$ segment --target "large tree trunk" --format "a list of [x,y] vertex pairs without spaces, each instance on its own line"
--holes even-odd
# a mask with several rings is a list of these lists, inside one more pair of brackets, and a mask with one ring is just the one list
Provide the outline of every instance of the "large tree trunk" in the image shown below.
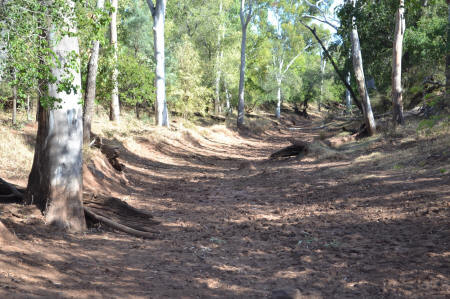
[[[88,66],[87,84],[86,89],[84,104],[83,123],[83,141],[85,144],[90,142],[91,125],[93,114],[95,95],[96,97],[96,80],[98,67],[99,51],[100,45],[99,41],[94,41]],[[103,9],[104,5],[104,0],[97,0],[97,9]]]
[[[81,87],[81,79],[79,67],[69,70],[63,67],[72,57],[74,52],[77,56],[79,52],[78,40],[76,36],[65,36],[60,40],[53,31],[49,37],[53,52],[60,61],[60,66],[54,66],[51,73],[58,81],[48,86],[48,95],[61,101],[60,103],[56,103],[55,108],[44,108],[39,103],[39,120],[34,159],[24,200],[29,204],[36,204],[44,214],[48,223],[70,231],[82,231],[86,229],[82,200],[82,118],[81,93],[71,91],[70,95],[63,91],[58,93],[58,82],[69,75],[73,77],[72,85]],[[76,33],[75,25],[72,23],[71,32]],[[69,6],[73,9],[74,1],[68,1]]]
[[447,34],[447,41],[446,66],[446,98],[447,108],[450,104],[450,55],[450,0],[447,0],[448,10],[448,15]]
[[399,7],[395,17],[395,26],[393,46],[392,71],[392,93],[393,115],[394,126],[398,124],[404,124],[403,109],[402,86],[401,82],[402,66],[402,54],[403,40],[405,29],[404,4],[404,0],[399,0]]
[[241,0],[240,17],[242,31],[241,48],[241,58],[240,69],[239,92],[238,111],[237,124],[238,128],[244,124],[245,106],[244,92],[245,84],[245,74],[246,56],[245,58],[246,50],[246,42],[247,30],[248,24],[251,18],[252,13],[251,8],[252,3],[250,1],[250,10],[247,16],[245,16],[245,0]]
[[[352,22],[353,27],[351,33],[352,54],[353,58],[353,64],[355,76],[357,82],[358,88],[359,93],[362,100],[363,115],[365,123],[369,136],[370,136],[376,133],[376,125],[371,106],[369,95],[366,88],[364,72],[363,68],[363,64],[357,27],[355,23],[355,16]],[[356,0],[353,0],[353,5],[356,6]]]
[[156,101],[155,105],[156,123],[159,126],[164,126],[169,127],[169,117],[166,99],[165,82],[165,42],[164,38],[165,16],[166,4],[167,0],[157,0],[154,5],[152,0],[147,0],[147,3],[150,9],[153,19],[154,27],[153,25],[154,41],[154,52],[156,63],[156,69],[155,73],[156,77]]
[[113,48],[113,59],[114,63],[112,75],[112,81],[113,87],[111,100],[110,107],[110,120],[116,122],[120,121],[120,110],[118,84],[118,68],[117,66],[118,62],[117,51],[118,53],[117,34],[117,20],[118,0],[111,0],[111,7],[115,10],[111,13],[110,32],[110,42]]

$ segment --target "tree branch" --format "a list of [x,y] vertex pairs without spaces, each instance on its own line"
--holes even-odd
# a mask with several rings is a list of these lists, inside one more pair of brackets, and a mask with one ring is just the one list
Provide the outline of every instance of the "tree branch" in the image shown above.
[[304,15],[301,16],[303,17],[310,18],[326,24],[333,28],[333,29],[338,30],[338,26],[335,25],[329,21],[328,20],[319,18],[315,16],[309,15],[304,14]]
[[349,91],[352,98],[356,105],[362,113],[362,110],[363,112],[362,106],[358,99],[357,99],[356,95],[351,87],[347,82],[339,69],[333,59],[328,50],[317,35],[316,30],[315,28],[312,28],[300,20],[300,23],[308,29],[309,29],[317,41],[318,41],[327,57],[329,59],[340,79]]
[[[313,4],[307,0],[304,0],[305,3],[310,7],[315,9],[319,12],[323,19],[322,19],[308,15],[303,15],[306,17],[312,17],[317,20],[321,22],[323,22],[331,26],[336,29],[337,29],[336,25],[332,24],[328,19],[325,11],[319,6],[323,1],[323,0],[318,1],[316,4]],[[335,22],[339,22],[335,19],[333,17],[331,21]]]
[[154,5],[153,0],[148,0],[146,1],[153,17],[154,14],[155,12],[155,3]]

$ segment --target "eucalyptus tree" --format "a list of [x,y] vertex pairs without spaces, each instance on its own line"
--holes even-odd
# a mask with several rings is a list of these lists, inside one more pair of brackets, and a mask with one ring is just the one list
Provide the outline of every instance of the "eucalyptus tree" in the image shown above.
[[[376,125],[371,106],[369,94],[366,87],[363,64],[356,20],[355,13],[357,4],[357,0],[347,0],[346,4],[354,9],[352,11],[350,30],[350,35],[352,54],[352,59],[355,77],[357,83],[358,89],[362,104],[362,109],[364,121],[369,135],[375,134],[376,130]],[[303,16],[319,21],[330,26],[338,31],[339,25],[335,23],[338,21],[328,16],[328,11],[329,5],[328,1],[320,0],[315,3],[312,3],[307,0],[302,0],[314,14],[304,14]],[[341,78],[341,80],[347,87],[351,91],[345,79]],[[320,42],[325,52],[325,46]],[[309,27],[313,34],[316,33]],[[343,77],[341,73],[340,77]]]
[[169,127],[169,118],[166,97],[166,87],[165,64],[165,35],[164,33],[166,8],[167,0],[156,0],[155,4],[152,0],[147,0],[148,6],[152,15],[153,21],[154,47],[154,52],[156,64],[155,76],[156,78],[156,100],[155,104],[156,112],[156,124],[159,126],[164,126]]
[[447,32],[446,56],[446,99],[447,106],[450,106],[450,56],[450,0],[447,0],[448,13]]
[[110,31],[110,41],[113,51],[113,59],[112,82],[113,88],[112,90],[110,108],[110,120],[116,122],[120,121],[120,110],[119,99],[118,66],[118,51],[117,28],[117,18],[118,4],[118,0],[111,0],[111,6],[112,10],[111,14]]
[[[356,21],[356,17],[353,15],[352,20],[351,38],[352,50],[352,58],[355,76],[357,83],[359,93],[362,100],[363,112],[364,119],[367,131],[370,136],[376,133],[376,125],[372,110],[371,105],[369,94],[367,90],[364,72],[363,63]],[[358,0],[352,0],[353,7],[355,8]]]
[[271,13],[273,14],[276,21],[273,42],[272,54],[273,65],[275,72],[275,77],[277,85],[277,102],[275,116],[279,119],[281,115],[281,106],[282,84],[286,74],[294,63],[300,56],[307,49],[312,45],[310,44],[305,46],[304,35],[298,27],[300,23],[296,21],[297,16],[293,10],[294,9],[289,1],[279,1],[277,6],[271,9]]
[[395,25],[393,46],[392,69],[392,94],[393,114],[393,118],[394,126],[397,124],[404,125],[403,108],[403,101],[402,84],[401,80],[402,76],[402,65],[403,45],[403,41],[405,30],[405,18],[404,14],[405,6],[404,0],[399,0],[399,6],[395,16]]
[[[98,67],[98,63],[100,46],[100,42],[98,39],[93,41],[92,49],[91,50],[91,54],[88,65],[88,71],[86,83],[86,89],[84,101],[83,114],[83,139],[84,143],[90,143],[91,127],[92,118],[93,114],[94,102],[96,94],[96,82]],[[97,0],[97,8],[98,12],[102,12],[104,5],[104,0]]]
[[239,97],[238,107],[237,126],[242,127],[244,123],[245,107],[244,91],[245,85],[245,76],[246,54],[247,29],[250,22],[253,16],[254,12],[255,0],[248,0],[246,5],[246,0],[241,0],[240,13],[240,18],[242,35],[241,42],[241,58],[239,71],[240,77],[239,82],[239,86],[238,99]]
[[38,128],[33,165],[31,171],[25,196],[26,203],[35,204],[42,210],[48,223],[72,231],[84,231],[86,226],[82,202],[82,130],[81,83],[78,40],[74,14],[74,1],[67,0],[59,2],[54,2],[47,7],[37,6],[44,11],[37,15],[44,22],[51,21],[50,31],[41,46],[47,45],[46,53],[53,53],[52,57],[47,56],[45,62],[51,72],[47,78],[48,85],[42,90],[39,108]]

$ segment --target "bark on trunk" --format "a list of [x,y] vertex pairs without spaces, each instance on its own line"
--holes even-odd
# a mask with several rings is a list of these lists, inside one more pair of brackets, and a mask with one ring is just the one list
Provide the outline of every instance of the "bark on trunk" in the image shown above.
[[118,0],[111,0],[111,6],[115,10],[111,13],[110,32],[110,42],[113,48],[114,53],[113,56],[114,63],[112,75],[112,81],[113,87],[111,100],[110,111],[110,120],[116,122],[120,121],[120,109],[118,93],[118,75],[117,60],[118,62],[117,54],[118,50],[117,39],[117,20]]
[[[369,96],[366,88],[362,57],[361,52],[359,38],[356,24],[355,23],[355,17],[352,22],[353,27],[351,33],[352,54],[353,58],[353,64],[355,76],[357,82],[358,88],[359,93],[362,100],[363,115],[366,126],[369,136],[370,136],[376,133],[376,126],[372,110]],[[353,3],[355,6],[356,0],[354,0]]]
[[238,111],[237,124],[238,128],[243,126],[244,123],[245,107],[244,91],[245,85],[245,71],[246,59],[245,55],[246,49],[246,44],[247,28],[251,18],[252,10],[251,6],[252,4],[250,1],[250,8],[247,16],[245,16],[245,0],[241,0],[240,17],[242,31],[241,50],[240,76],[239,85],[239,92]]
[[231,103],[231,97],[230,93],[228,89],[228,86],[225,80],[224,85],[225,91],[226,103],[225,108],[226,106],[226,113],[227,115],[231,113],[232,112]]
[[244,123],[244,117],[245,101],[244,97],[245,79],[245,69],[246,59],[245,55],[246,47],[246,28],[243,27],[242,30],[241,51],[240,75],[239,86],[239,96],[238,109],[237,126],[239,127],[243,125]]
[[393,46],[392,71],[392,93],[393,115],[394,126],[398,124],[402,125],[404,124],[403,109],[402,86],[401,82],[402,62],[402,54],[403,40],[405,29],[404,4],[404,0],[399,0],[399,7],[395,17],[395,26]]
[[[347,88],[345,92],[346,100],[346,104],[347,112],[351,112],[352,100],[350,93],[350,92]],[[350,72],[348,72],[347,75],[346,80],[348,85],[350,85]]]
[[[214,110],[215,114],[219,114],[220,112],[220,91],[221,69],[221,64],[223,55],[223,51],[221,50],[222,30],[221,26],[219,26],[218,34],[217,38],[218,40],[217,47],[216,68],[217,66],[216,74],[215,91]],[[223,16],[222,15],[223,7],[223,1],[220,1],[219,6],[219,17]]]
[[154,52],[156,64],[155,78],[156,84],[156,100],[155,104],[156,124],[159,126],[164,126],[169,127],[169,117],[166,99],[165,82],[165,45],[164,36],[165,16],[166,4],[167,0],[157,0],[154,5],[152,0],[147,0],[147,3],[150,9],[153,18],[154,48]]
[[448,15],[447,34],[447,44],[446,63],[446,101],[445,101],[448,108],[450,105],[450,56],[450,0],[447,0],[448,10]]
[[13,87],[13,99],[12,116],[12,124],[15,125],[17,121],[17,88],[15,84]]
[[[96,94],[96,81],[98,66],[99,51],[100,45],[99,41],[94,41],[88,66],[87,84],[86,89],[84,104],[83,123],[83,142],[86,144],[90,142],[91,125],[93,114],[94,106],[94,102]],[[103,9],[104,5],[104,0],[97,0],[97,9]]]
[[[57,83],[48,85],[48,96],[62,100],[53,108],[44,109],[39,103],[39,120],[34,159],[24,200],[29,204],[36,204],[43,211],[48,223],[70,231],[82,231],[86,229],[82,200],[82,119],[81,94],[72,91],[69,95],[63,91],[59,93]],[[77,87],[81,86],[81,79],[79,68],[68,70],[62,67],[69,62],[72,53],[79,54],[78,40],[76,36],[64,36],[61,40],[52,32],[49,37],[53,51],[61,62],[61,67],[56,66],[52,68],[52,73],[58,81],[69,75],[74,77],[72,84]],[[71,24],[70,30],[75,33],[75,24]],[[69,0],[68,3],[73,10],[74,2]]]
[[318,106],[318,110],[321,111],[321,105],[323,101],[323,89],[324,79],[324,75],[326,64],[326,60],[324,55],[326,54],[322,53],[321,58],[321,83],[320,94]]
[[276,118],[279,119],[281,118],[281,82],[282,84],[281,79],[277,79],[277,101],[276,114]]
[[32,119],[31,115],[32,107],[31,108],[32,104],[32,100],[31,102],[30,97],[31,96],[27,95],[27,121],[31,121]]

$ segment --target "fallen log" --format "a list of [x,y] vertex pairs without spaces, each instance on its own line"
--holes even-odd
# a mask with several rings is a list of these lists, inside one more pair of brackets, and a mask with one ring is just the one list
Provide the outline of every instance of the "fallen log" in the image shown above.
[[274,159],[278,158],[295,156],[302,157],[308,154],[309,152],[309,143],[301,141],[291,141],[292,145],[291,145],[280,150],[270,155],[270,159]]

